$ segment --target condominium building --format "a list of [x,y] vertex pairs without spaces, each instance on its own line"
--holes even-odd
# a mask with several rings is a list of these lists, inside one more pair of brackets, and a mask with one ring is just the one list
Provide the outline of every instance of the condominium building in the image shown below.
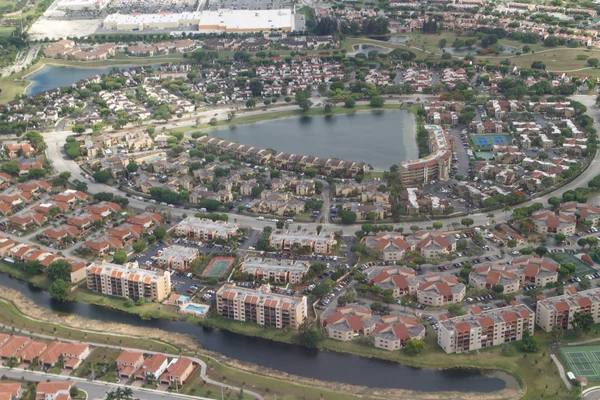
[[166,298],[171,290],[171,283],[169,271],[156,271],[146,270],[138,268],[137,263],[129,263],[123,266],[110,263],[93,263],[86,268],[87,289],[104,294],[131,298],[132,300],[145,299],[160,302]]
[[229,240],[238,233],[239,225],[218,220],[214,221],[208,219],[193,217],[187,217],[176,226],[174,232],[175,236],[181,236],[196,240],[203,240],[208,241],[218,239]]
[[394,298],[409,294],[410,295],[415,294],[418,287],[418,283],[411,286],[412,282],[416,276],[416,271],[411,268],[403,266],[394,266],[375,269],[369,275],[369,280],[370,284],[377,286],[383,291],[388,289],[392,289]]
[[337,242],[334,237],[334,233],[317,235],[316,233],[307,233],[299,231],[273,231],[270,236],[269,242],[271,246],[280,251],[290,251],[296,247],[299,249],[306,247],[312,252],[319,254],[327,254],[332,252]]
[[461,353],[518,341],[522,339],[525,331],[534,334],[535,314],[526,305],[516,305],[495,309],[477,314],[470,314],[453,318],[439,323],[438,336],[438,343],[446,353]]
[[576,230],[576,225],[577,221],[576,216],[560,212],[556,214],[552,211],[541,211],[533,214],[531,217],[534,231],[541,234],[563,234],[567,236],[575,235]]
[[350,341],[360,336],[374,336],[374,347],[390,350],[400,350],[410,338],[422,340],[425,336],[425,327],[418,322],[417,318],[411,315],[398,314],[384,315],[373,315],[370,309],[359,305],[352,304],[329,311],[325,311],[321,318],[321,322],[328,334],[329,338],[344,341]]
[[394,261],[403,259],[406,251],[415,249],[415,244],[410,244],[404,240],[404,236],[400,233],[385,233],[374,236],[367,236],[363,239],[363,243],[370,248],[381,252],[383,261]]
[[240,321],[252,322],[257,324],[279,328],[284,328],[288,327],[296,329],[303,323],[307,316],[307,296],[295,297],[282,295],[271,293],[269,285],[262,286],[258,289],[250,289],[238,287],[234,284],[226,284],[217,291],[217,311],[222,316]]
[[451,169],[451,162],[452,158],[451,143],[447,134],[439,125],[428,125],[424,127],[428,132],[430,154],[426,157],[415,160],[401,162],[399,170],[402,183],[405,186],[416,185],[439,180],[448,180]]
[[555,326],[559,326],[564,330],[572,328],[572,323],[575,313],[591,314],[595,323],[600,322],[600,288],[597,288],[573,294],[567,294],[538,301],[536,311],[536,322],[545,332],[551,332]]
[[431,275],[418,276],[411,283],[413,286],[418,281],[417,296],[418,303],[434,306],[442,306],[460,302],[464,299],[466,292],[466,286],[458,281],[454,276],[448,276],[437,274],[429,274]]
[[308,272],[311,264],[307,261],[296,260],[253,257],[247,257],[243,262],[240,268],[240,272],[250,275],[256,280],[266,280],[278,283],[288,283],[297,284],[302,283],[303,278]]
[[560,264],[554,260],[546,257],[541,258],[530,255],[523,255],[511,259],[510,264],[513,269],[512,270],[519,278],[522,285],[529,285],[533,284],[539,287],[544,287],[549,283],[555,283],[558,279],[558,271],[560,267]]
[[191,262],[199,257],[199,252],[197,248],[174,245],[166,248],[163,251],[157,258],[159,266],[180,271],[188,270],[190,268]]
[[518,291],[520,287],[520,277],[503,264],[491,264],[474,267],[469,276],[469,284],[478,289],[486,289],[491,290],[496,286],[501,285],[503,289],[502,293],[508,294],[513,293]]

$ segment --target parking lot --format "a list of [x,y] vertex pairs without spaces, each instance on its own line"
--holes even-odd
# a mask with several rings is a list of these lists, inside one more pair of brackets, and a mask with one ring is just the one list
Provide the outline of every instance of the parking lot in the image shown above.
[[124,13],[152,13],[165,12],[167,11],[175,13],[184,12],[188,11],[189,12],[195,11],[196,1],[192,0],[113,0],[110,4],[108,8],[113,9],[118,9],[119,12]]

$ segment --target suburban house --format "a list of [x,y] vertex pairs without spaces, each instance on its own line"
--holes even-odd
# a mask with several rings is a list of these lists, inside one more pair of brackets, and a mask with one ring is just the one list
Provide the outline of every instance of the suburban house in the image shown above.
[[79,367],[84,360],[90,355],[91,351],[89,345],[81,343],[52,342],[38,358],[40,365],[44,368],[50,368],[56,365],[59,360],[62,358],[63,368],[73,370]]
[[0,400],[14,400],[21,399],[22,393],[23,395],[23,390],[20,382],[16,382],[12,383],[0,383]]
[[71,387],[76,383],[72,382],[39,382],[36,387],[36,400],[71,400],[70,391]]
[[196,367],[190,358],[182,357],[177,359],[173,359],[169,364],[165,372],[160,376],[160,382],[165,384],[174,385],[177,387],[181,387],[187,380],[194,371]]
[[153,354],[144,361],[139,369],[135,373],[135,379],[139,380],[143,380],[158,381],[160,377],[166,369],[168,365],[168,360],[166,356],[162,354]]
[[120,377],[128,379],[141,367],[144,362],[144,354],[141,352],[132,351],[128,350],[124,350],[119,356],[116,360],[117,368]]

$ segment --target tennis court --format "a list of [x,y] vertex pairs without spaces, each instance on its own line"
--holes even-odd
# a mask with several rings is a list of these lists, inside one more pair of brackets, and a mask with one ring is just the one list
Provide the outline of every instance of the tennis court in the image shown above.
[[566,365],[568,370],[574,373],[576,377],[584,377],[588,379],[588,381],[600,381],[600,346],[580,346],[566,347],[560,347],[560,353]]
[[577,276],[581,276],[591,274],[597,272],[594,268],[589,265],[573,255],[568,253],[554,253],[557,261],[561,263],[573,263],[576,267],[574,275]]
[[202,273],[202,276],[215,277],[220,277],[224,275],[235,261],[235,257],[227,257],[219,256],[217,257],[213,257]]
[[510,145],[511,141],[508,135],[479,135],[481,134],[476,135],[472,134],[471,137],[476,147],[483,148],[490,148],[494,145]]

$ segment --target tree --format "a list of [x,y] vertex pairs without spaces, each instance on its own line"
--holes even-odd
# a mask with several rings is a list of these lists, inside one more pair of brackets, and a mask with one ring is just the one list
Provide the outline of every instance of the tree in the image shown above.
[[72,267],[70,263],[63,259],[59,260],[50,263],[46,269],[45,273],[51,282],[52,281],[61,280],[66,281],[70,279],[70,275],[72,271]]
[[161,227],[157,227],[154,231],[153,233],[157,240],[161,240],[165,238],[167,233],[165,228]]
[[135,252],[139,253],[145,250],[147,246],[146,247],[146,242],[143,240],[139,240],[135,242],[132,247]]
[[586,333],[590,332],[594,323],[592,315],[588,313],[575,312],[573,316],[572,325],[575,333],[577,337],[581,336]]
[[405,344],[404,348],[407,353],[411,355],[416,355],[426,350],[427,347],[424,341],[416,339],[410,339],[405,342]]
[[15,176],[19,174],[20,170],[18,166],[18,163],[13,161],[9,161],[2,164],[1,168],[0,166],[0,171],[11,175]]
[[538,256],[542,257],[546,254],[548,253],[548,249],[546,247],[542,246],[538,246],[535,250],[535,252]]
[[127,165],[126,167],[129,173],[134,172],[135,172],[138,170],[139,166],[135,161],[134,159],[131,159]]
[[245,104],[246,108],[252,108],[256,107],[256,100],[252,98],[248,100],[247,100]]
[[94,181],[101,183],[105,183],[109,181],[111,177],[111,175],[109,172],[105,171],[98,171],[93,174]]
[[552,206],[553,209],[555,209],[559,207],[561,203],[561,202],[560,198],[553,196],[548,199],[548,204]]
[[561,341],[564,335],[564,331],[561,325],[557,324],[553,326],[551,333],[553,339],[555,343],[559,344]]
[[373,96],[370,101],[370,106],[375,108],[379,108],[383,107],[384,103],[384,101],[383,97],[379,96]]
[[120,252],[116,252],[113,257],[113,262],[121,265],[125,263],[127,259],[127,254],[123,251],[118,251]]
[[357,219],[357,215],[355,212],[351,211],[344,210],[340,210],[338,214],[339,215],[341,219],[343,224],[349,225],[355,223]]
[[466,314],[466,313],[459,304],[452,304],[448,306],[448,312],[455,316],[460,316]]
[[310,91],[306,90],[297,90],[295,94],[295,99],[297,103],[301,110],[305,112],[309,110],[311,105],[310,98],[311,94]]
[[51,297],[54,299],[62,302],[68,299],[69,288],[69,284],[65,281],[61,279],[53,281],[49,289]]
[[78,180],[74,180],[73,183],[75,190],[81,191],[83,192],[87,192],[88,188],[88,186],[86,182],[83,182]]
[[599,59],[597,58],[589,58],[587,61],[588,66],[595,67],[597,67],[600,63]]
[[504,286],[500,284],[497,284],[492,286],[492,290],[496,293],[500,294],[504,292]]
[[520,347],[523,352],[530,353],[534,353],[539,351],[539,344],[536,339],[532,336],[528,329],[523,332],[523,337],[520,343]]
[[304,346],[308,348],[314,348],[318,347],[320,340],[319,334],[316,331],[312,330],[308,330],[305,332],[300,334],[300,343]]
[[557,244],[564,242],[566,239],[566,235],[558,233],[554,235],[554,238]]
[[464,218],[462,219],[461,220],[461,225],[462,225],[468,228],[470,226],[474,224],[474,220],[470,218]]
[[445,47],[446,47],[447,43],[447,39],[440,39],[438,43],[438,47],[441,49]]
[[512,239],[510,239],[509,241],[508,239],[507,245],[509,248],[513,248],[517,246],[517,244],[518,244],[516,240]]
[[435,230],[439,230],[442,229],[443,225],[443,223],[439,222],[433,222],[433,224],[432,225]]
[[586,290],[591,288],[591,280],[586,277],[580,277],[581,281],[579,283],[579,289],[582,290]]

